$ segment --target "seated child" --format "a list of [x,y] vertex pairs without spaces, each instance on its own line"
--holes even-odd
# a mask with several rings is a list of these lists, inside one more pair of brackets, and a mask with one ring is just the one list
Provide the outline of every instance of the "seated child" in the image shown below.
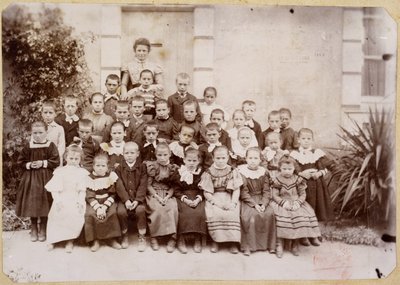
[[117,173],[108,171],[108,157],[104,154],[99,154],[95,156],[93,164],[93,172],[88,176],[90,177],[86,191],[86,200],[85,225],[84,224],[86,242],[92,243],[90,249],[94,252],[100,248],[99,240],[107,240],[114,249],[121,249],[121,245],[115,240],[121,236],[121,230],[117,213],[117,205],[115,201],[116,192],[115,185],[118,179]]
[[[223,112],[223,116],[228,119],[229,115],[220,104],[216,104],[217,91],[215,87],[206,87],[203,94],[204,102],[200,103],[199,102],[199,106],[201,111],[202,119],[202,123],[204,126],[210,123],[210,117],[213,110],[218,109],[222,110]],[[224,120],[223,124],[224,126],[226,122]]]
[[[116,120],[115,121],[121,122],[124,124],[125,130],[124,141],[128,141],[132,139],[133,134],[135,131],[134,122],[128,118],[130,114],[129,107],[129,103],[126,101],[119,100],[116,104],[115,108],[115,112],[114,112]],[[110,132],[111,130],[111,125],[108,125],[103,132],[103,136],[102,140],[103,142],[107,142],[111,140]]]
[[[232,148],[234,143],[237,143],[238,137],[238,130],[243,127],[244,127],[245,119],[245,113],[241,110],[235,110],[232,116],[233,123],[233,127],[227,131],[231,140]],[[255,136],[254,131],[252,131],[252,136],[250,144],[249,143],[250,147],[257,146],[258,146],[258,142]]]
[[79,137],[74,137],[73,142],[83,149],[83,156],[81,160],[81,164],[84,168],[90,172],[92,171],[93,159],[100,149],[99,144],[93,139],[91,135],[93,131],[93,122],[88,119],[83,119],[79,121],[78,131]]
[[273,181],[272,188],[272,201],[271,206],[273,207],[276,219],[277,233],[277,242],[276,253],[277,257],[281,258],[283,253],[283,239],[291,240],[291,250],[294,256],[299,256],[298,243],[298,239],[303,238],[310,238],[313,245],[319,245],[318,238],[321,234],[318,225],[318,221],[312,208],[306,201],[306,191],[307,186],[305,180],[298,176],[295,172],[296,163],[294,159],[285,155],[279,162],[279,173]]
[[104,107],[104,97],[101,93],[97,92],[92,94],[89,101],[93,109],[87,113],[83,117],[84,119],[88,119],[92,121],[93,125],[93,131],[92,138],[97,141],[95,142],[102,143],[103,132],[107,127],[113,123],[112,117],[104,113],[103,109]]
[[64,100],[64,113],[59,114],[55,119],[55,122],[63,127],[65,136],[65,145],[68,146],[73,142],[73,138],[78,135],[78,126],[79,118],[76,114],[78,107],[78,98],[71,95],[67,95]]
[[257,147],[252,147],[247,150],[246,155],[246,160],[247,164],[239,165],[238,170],[242,176],[243,182],[240,196],[241,202],[241,248],[248,257],[251,251],[264,250],[268,250],[274,253],[276,246],[276,230],[275,219],[273,209],[269,206],[271,195],[269,187],[269,178],[268,174],[264,168],[260,166],[261,158],[261,150]]
[[148,161],[146,164],[148,177],[146,202],[147,206],[146,212],[149,221],[148,226],[150,231],[151,239],[150,243],[153,250],[159,250],[158,238],[162,236],[168,236],[169,240],[167,246],[167,252],[171,253],[175,250],[178,219],[178,212],[176,199],[173,197],[174,189],[171,185],[171,178],[178,169],[178,166],[170,163],[170,159],[171,153],[167,144],[165,143],[159,143],[156,148],[156,153],[157,161]]
[[219,142],[220,140],[221,144],[227,146],[230,151],[232,148],[231,144],[231,140],[227,131],[226,132],[222,126],[224,125],[225,121],[224,111],[220,109],[214,109],[211,113],[210,118],[210,122],[215,123],[217,123],[219,127],[220,135]]
[[245,121],[244,125],[248,127],[252,130],[254,131],[258,144],[259,147],[262,147],[263,143],[263,139],[261,127],[259,123],[253,119],[256,109],[256,103],[253,101],[249,100],[245,100],[242,104],[242,110],[244,111],[245,115]]
[[114,111],[117,103],[120,99],[120,94],[118,94],[118,89],[120,85],[120,79],[118,75],[114,74],[109,74],[106,79],[105,85],[107,90],[105,94],[104,95],[104,113],[110,116],[115,120],[116,119]]
[[192,127],[184,125],[181,125],[180,130],[178,137],[179,141],[174,141],[168,145],[171,151],[171,162],[179,166],[183,164],[184,154],[185,150],[189,147],[194,147],[192,148],[198,149],[198,148],[197,144],[193,141],[193,136],[194,138],[195,131]]
[[143,134],[144,135],[144,139],[141,144],[140,151],[141,160],[144,161],[155,161],[156,159],[155,150],[160,141],[158,138],[159,131],[158,130],[158,125],[153,122],[155,121],[150,121],[144,125]]
[[167,101],[163,99],[159,99],[161,100],[156,101],[155,106],[156,104],[156,116],[153,122],[155,122],[158,126],[159,131],[158,138],[163,139],[165,139],[167,143],[170,143],[173,139],[173,133],[174,129],[178,128],[178,124],[173,118],[169,116],[169,110]]
[[220,135],[219,126],[215,123],[210,123],[206,125],[205,130],[205,137],[207,142],[200,145],[199,149],[202,165],[204,169],[207,169],[213,164],[213,160],[212,153],[215,148],[215,147],[220,146],[222,145],[220,141],[219,142]]
[[240,186],[243,184],[241,176],[237,170],[228,165],[229,152],[226,146],[219,146],[214,149],[213,154],[214,164],[202,174],[201,180],[198,185],[204,192],[204,196],[206,200],[205,210],[207,219],[207,225],[209,233],[213,241],[210,251],[214,253],[218,251],[218,243],[230,243],[230,252],[234,254],[238,253],[237,244],[241,242],[240,219],[240,204],[239,206]]
[[60,167],[55,170],[51,179],[45,186],[46,190],[52,194],[53,202],[48,216],[47,231],[47,241],[49,242],[48,249],[52,250],[55,244],[66,240],[65,249],[66,253],[71,253],[73,248],[73,241],[78,238],[84,226],[85,214],[85,206],[86,184],[89,172],[79,166],[83,152],[78,145],[72,144],[66,149],[65,155],[66,166]]
[[112,122],[110,135],[111,135],[111,142],[104,142],[100,144],[100,148],[104,153],[108,155],[111,169],[113,170],[120,164],[123,157],[123,148],[125,144],[124,138],[125,130],[125,125],[121,122],[117,121],[113,123]]
[[[173,94],[168,97],[168,104],[172,118],[178,123],[184,122],[183,106],[184,102],[189,100],[197,102],[197,98],[193,95],[188,93],[187,90],[190,83],[190,76],[186,73],[178,73],[176,80],[177,92]],[[198,103],[196,109],[196,120],[201,122],[201,113]]]
[[253,145],[250,145],[251,142],[253,137],[253,132],[250,128],[246,127],[242,127],[238,130],[237,137],[238,135],[237,140],[235,140],[232,144],[232,152],[233,152],[231,156],[233,159],[233,165],[237,166],[242,164],[246,164],[246,154],[247,150],[251,147],[258,147],[258,146],[255,141]]
[[194,237],[194,251],[200,253],[202,249],[202,238],[207,236],[207,229],[205,211],[204,206],[205,206],[203,193],[198,186],[203,171],[200,165],[200,155],[199,151],[193,148],[188,148],[185,152],[184,164],[180,168],[172,177],[172,182],[176,188],[174,194],[177,199],[178,203],[179,218],[178,225],[178,250],[183,254],[187,253],[186,242],[189,237],[190,236]]
[[280,133],[280,129],[281,125],[280,115],[279,111],[273,110],[268,115],[268,121],[269,127],[265,130],[262,132],[263,138],[263,145],[260,147],[263,149],[268,145],[266,141],[266,138],[269,133],[272,132]]
[[[47,217],[52,201],[51,194],[45,191],[45,184],[51,179],[53,170],[60,165],[59,151],[54,143],[46,139],[47,133],[47,126],[44,122],[38,121],[31,124],[31,139],[29,143],[25,145],[21,151],[17,161],[20,168],[24,170],[22,175],[19,180],[17,191],[16,206],[16,215],[20,217],[29,217],[31,221],[31,227],[30,238],[33,243],[38,240],[42,242],[46,240],[46,233]],[[38,218],[40,218],[40,229],[38,229]]]
[[149,120],[153,119],[155,115],[155,103],[158,99],[162,99],[163,95],[161,91],[153,85],[154,81],[154,77],[152,71],[148,69],[145,69],[140,72],[140,78],[139,80],[140,86],[132,89],[127,93],[128,101],[135,96],[142,96],[145,100],[145,109],[143,115]]
[[266,142],[267,146],[265,148],[262,152],[262,166],[266,168],[271,178],[275,178],[277,174],[279,169],[278,164],[281,158],[285,155],[289,155],[289,151],[280,149],[281,143],[281,137],[280,133],[274,132],[269,132],[266,137]]
[[42,108],[42,117],[43,121],[47,124],[47,139],[55,144],[58,150],[60,159],[60,165],[63,165],[63,156],[65,149],[65,136],[63,127],[58,124],[54,121],[56,116],[56,104],[52,101],[44,101]]
[[201,123],[197,120],[196,121],[197,112],[196,110],[198,105],[197,101],[192,100],[188,100],[183,103],[183,113],[184,119],[181,123],[177,125],[173,132],[174,132],[173,138],[176,140],[180,139],[179,138],[179,128],[183,125],[188,126],[194,129],[195,131],[193,138],[193,140],[196,144],[200,144],[205,141],[202,135],[204,131],[203,130]]
[[296,132],[290,127],[291,117],[291,111],[286,108],[282,108],[278,111],[280,112],[281,126],[282,145],[282,149],[284,150],[288,150],[290,151],[294,149],[297,149],[299,145]]
[[118,196],[117,213],[120,223],[122,234],[122,240],[121,244],[122,248],[126,248],[129,246],[128,237],[128,216],[135,216],[138,230],[138,251],[143,252],[146,247],[146,242],[145,237],[147,224],[145,210],[145,199],[147,188],[147,175],[145,165],[138,159],[139,151],[137,144],[133,142],[128,142],[124,145],[123,152],[123,159],[120,165],[116,167],[115,172],[119,178],[117,182],[117,194]]

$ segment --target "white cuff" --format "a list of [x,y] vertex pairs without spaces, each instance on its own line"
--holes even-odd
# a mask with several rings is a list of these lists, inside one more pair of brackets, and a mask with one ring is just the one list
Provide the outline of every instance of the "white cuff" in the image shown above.
[[203,201],[202,197],[200,196],[202,195],[198,195],[195,197],[200,199],[200,201]]
[[183,195],[180,200],[183,202],[184,199],[189,197],[185,196],[187,195]]
[[43,160],[43,168],[47,168],[48,164],[48,161],[47,160]]
[[26,169],[28,169],[28,171],[31,167],[31,162],[27,162],[29,163],[26,163]]

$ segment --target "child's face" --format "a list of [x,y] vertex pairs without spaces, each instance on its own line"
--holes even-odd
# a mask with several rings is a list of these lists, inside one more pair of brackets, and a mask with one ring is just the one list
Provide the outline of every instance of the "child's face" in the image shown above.
[[140,101],[132,101],[132,113],[136,116],[141,116],[143,114],[144,110],[144,102]]
[[115,94],[119,86],[119,84],[118,80],[111,79],[107,79],[106,83],[105,84],[107,91],[110,94]]
[[149,48],[145,45],[137,45],[136,48],[135,53],[135,57],[141,61],[145,61],[147,59],[149,52]]
[[117,143],[121,143],[123,141],[125,133],[123,127],[121,125],[117,124],[118,125],[115,125],[111,128],[110,135],[113,141]]
[[271,115],[268,120],[269,125],[272,130],[276,130],[280,128],[281,126],[281,122],[280,115]]
[[223,114],[217,114],[219,113],[215,114],[216,113],[212,114],[210,118],[210,122],[217,123],[220,128],[223,122],[224,122],[224,118]]
[[220,137],[220,134],[218,130],[207,130],[206,133],[206,138],[208,143],[213,144],[217,143]]
[[282,112],[281,114],[280,112],[281,126],[283,128],[285,128],[289,126],[290,124],[291,119],[289,114],[286,112]]
[[96,174],[100,176],[104,176],[107,173],[108,169],[107,160],[105,159],[99,158],[101,159],[95,159],[93,165],[93,169]]
[[117,106],[115,112],[116,119],[123,122],[124,121],[128,120],[129,116],[129,107],[127,106]]
[[81,140],[85,142],[89,139],[92,134],[92,127],[90,126],[82,126],[80,125],[78,129],[78,133]]
[[235,127],[238,128],[243,127],[245,122],[245,118],[243,114],[241,113],[236,113],[233,118],[233,122]]
[[179,134],[179,141],[184,144],[190,144],[194,136],[194,130],[190,128],[185,127],[183,126]]
[[246,119],[249,120],[253,119],[256,109],[257,108],[253,105],[246,104],[243,106],[243,110],[246,116]]
[[238,140],[242,147],[248,147],[250,145],[251,139],[252,137],[250,132],[246,130],[242,131],[241,130],[238,134]]
[[81,154],[79,152],[71,151],[66,155],[66,161],[67,165],[75,166],[79,166],[79,165],[81,158]]
[[54,120],[56,116],[56,114],[54,108],[49,106],[44,106],[42,112],[42,117],[45,123],[48,124],[52,123]]
[[185,79],[178,77],[176,81],[177,88],[180,93],[182,93],[186,92],[189,85],[190,80],[188,79],[190,78]]
[[152,143],[157,139],[158,133],[157,129],[154,127],[147,127],[143,132],[143,133],[145,137],[147,142]]
[[65,113],[69,116],[73,116],[76,112],[78,108],[77,103],[77,101],[75,100],[70,99],[66,99],[64,105],[64,109]]
[[158,149],[156,152],[156,158],[158,163],[162,165],[167,165],[169,162],[170,157],[170,153],[168,149],[164,148],[166,149],[162,148],[164,149]]
[[143,72],[141,76],[139,82],[142,86],[142,87],[147,88],[153,83],[153,78],[152,74],[151,74],[148,72]]
[[313,142],[313,137],[311,133],[305,132],[301,132],[299,136],[299,143],[301,147],[306,148],[306,149],[311,147]]
[[156,109],[155,109],[157,117],[162,119],[167,117],[169,114],[169,109],[167,104],[165,103],[161,103],[156,105]]
[[276,150],[280,149],[281,145],[281,143],[280,139],[276,138],[270,138],[267,140],[267,144],[271,149],[276,151]]
[[252,151],[249,151],[246,157],[246,161],[250,169],[257,169],[261,162],[260,153],[256,151],[250,150]]
[[183,114],[186,121],[191,122],[195,120],[197,114],[195,105],[193,103],[192,105],[188,105],[184,106],[183,110]]
[[139,151],[138,151],[137,147],[136,147],[132,145],[127,145],[126,147],[125,145],[123,152],[123,156],[126,162],[131,163],[129,164],[134,163],[139,155]]
[[280,168],[280,170],[281,174],[285,177],[291,177],[293,175],[295,168],[293,164],[289,163],[283,163]]
[[226,166],[228,162],[229,157],[227,151],[223,149],[219,150],[218,150],[214,153],[213,160],[215,164],[218,168],[222,168]]
[[196,170],[199,164],[200,163],[199,158],[196,154],[190,153],[186,155],[183,161],[184,161],[185,166],[190,170]]
[[33,141],[38,143],[46,141],[47,133],[44,127],[33,127],[32,130],[32,135]]
[[92,98],[92,104],[93,110],[97,113],[101,112],[103,110],[104,106],[104,99],[102,95],[97,95]]
[[216,95],[214,91],[212,90],[207,90],[204,96],[204,100],[207,105],[210,105],[214,103],[216,99]]

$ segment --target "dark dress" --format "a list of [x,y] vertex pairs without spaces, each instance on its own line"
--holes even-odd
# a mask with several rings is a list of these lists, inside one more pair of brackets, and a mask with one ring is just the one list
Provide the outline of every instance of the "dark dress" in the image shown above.
[[[23,217],[46,217],[48,214],[51,206],[52,200],[51,194],[45,190],[44,186],[51,178],[54,169],[60,165],[60,160],[58,150],[55,144],[49,141],[42,143],[35,143],[31,141],[22,150],[18,158],[18,165],[25,170],[20,178],[20,182],[17,189],[16,214]],[[27,169],[27,164],[38,160],[47,161],[47,166],[37,169]]]
[[[198,233],[203,235],[207,235],[207,228],[205,212],[205,202],[202,190],[198,186],[201,179],[202,169],[198,169],[195,173],[191,174],[183,164],[180,169],[173,175],[171,179],[176,188],[174,194],[177,199],[179,216],[178,221],[178,234],[194,233]],[[203,200],[194,208],[190,207],[181,200],[185,196],[191,200],[195,200],[198,196]]]

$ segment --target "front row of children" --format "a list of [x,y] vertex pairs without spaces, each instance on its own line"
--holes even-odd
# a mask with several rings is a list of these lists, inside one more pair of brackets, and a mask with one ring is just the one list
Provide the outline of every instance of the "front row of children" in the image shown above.
[[[46,139],[47,124],[35,121],[32,125],[32,138],[20,156],[19,161],[26,169],[19,185],[16,209],[17,215],[30,217],[32,222],[31,241],[48,241],[50,251],[58,242],[65,242],[66,252],[72,252],[74,242],[84,228],[85,237],[92,251],[97,251],[102,240],[116,249],[128,248],[128,217],[133,215],[137,218],[138,236],[138,251],[144,251],[146,246],[145,234],[149,228],[151,249],[158,250],[162,236],[167,238],[167,252],[173,252],[177,244],[179,252],[187,253],[186,241],[194,239],[194,252],[202,252],[202,240],[208,233],[212,240],[211,252],[217,252],[220,244],[227,244],[232,253],[238,253],[238,244],[245,255],[257,250],[269,250],[281,258],[283,251],[283,240],[291,241],[292,254],[298,255],[298,240],[308,238],[313,245],[319,245],[320,232],[314,210],[306,201],[306,181],[296,174],[297,163],[293,157],[282,155],[271,171],[261,166],[263,152],[257,147],[249,147],[244,155],[245,163],[233,168],[229,163],[231,156],[226,146],[215,145],[209,150],[212,154],[209,168],[201,167],[202,154],[200,150],[185,146],[180,167],[172,162],[172,151],[166,142],[157,143],[154,150],[155,160],[141,161],[138,144],[131,142],[121,143],[122,158],[114,166],[114,171],[109,170],[109,156],[104,153],[94,155],[91,173],[81,167],[85,140],[80,145],[72,144],[66,149],[64,156],[66,165],[55,169],[60,165],[58,151],[55,144]],[[316,179],[320,177],[320,172],[310,171],[309,175]],[[180,141],[185,142],[183,128],[180,133]],[[310,130],[304,129],[300,133],[300,144],[303,132],[308,134]],[[293,156],[303,160],[300,152]],[[193,135],[193,129],[188,128],[188,134]]]

